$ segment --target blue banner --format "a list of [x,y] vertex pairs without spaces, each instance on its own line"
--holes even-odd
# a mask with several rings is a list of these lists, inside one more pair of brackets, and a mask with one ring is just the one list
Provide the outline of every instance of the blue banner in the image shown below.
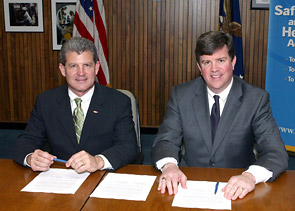
[[266,86],[266,90],[270,93],[271,105],[274,117],[278,125],[283,140],[288,151],[295,151],[295,0],[270,0],[269,16],[268,48],[267,55]]

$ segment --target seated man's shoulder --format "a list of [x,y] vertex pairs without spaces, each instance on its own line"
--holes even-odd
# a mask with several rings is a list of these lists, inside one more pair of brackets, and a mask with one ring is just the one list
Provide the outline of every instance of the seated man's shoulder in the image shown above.
[[268,94],[268,92],[260,88],[255,85],[251,84],[248,83],[243,80],[239,79],[243,85],[244,94],[248,94],[253,96],[257,96],[266,95]]
[[50,89],[39,94],[37,96],[38,99],[47,99],[52,97],[55,98],[57,96],[64,95],[62,94],[68,95],[68,87],[67,85],[63,85],[52,89]]
[[198,93],[203,91],[205,87],[206,87],[204,82],[202,78],[200,77],[197,78],[193,80],[182,83],[175,86],[173,88],[174,91],[176,96],[179,96],[176,98],[185,98],[189,96],[191,97],[195,96],[192,94],[196,92]]
[[173,89],[180,91],[187,91],[189,89],[193,88],[193,89],[197,86],[199,86],[203,84],[204,84],[204,83],[201,77],[199,77],[193,80],[188,81],[178,84],[173,87]]

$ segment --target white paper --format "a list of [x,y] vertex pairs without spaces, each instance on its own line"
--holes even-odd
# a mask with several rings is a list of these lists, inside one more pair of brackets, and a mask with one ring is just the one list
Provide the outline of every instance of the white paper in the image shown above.
[[74,194],[81,185],[86,179],[89,175],[90,173],[87,172],[79,174],[75,170],[71,169],[66,169],[50,168],[47,172],[42,172],[36,177],[27,185],[20,191],[31,192],[38,192],[53,193],[70,194]]
[[218,191],[214,195],[216,182],[200,181],[187,181],[187,189],[183,189],[179,184],[178,192],[175,196],[173,201],[172,206],[179,207],[192,208],[215,209],[224,209],[231,210],[231,200],[227,200],[224,196],[224,192],[221,191],[222,189],[228,183],[220,182],[219,184]]
[[128,200],[145,201],[147,197],[156,178],[156,176],[139,175],[129,174],[113,173],[109,173],[89,197],[103,198],[122,199]]

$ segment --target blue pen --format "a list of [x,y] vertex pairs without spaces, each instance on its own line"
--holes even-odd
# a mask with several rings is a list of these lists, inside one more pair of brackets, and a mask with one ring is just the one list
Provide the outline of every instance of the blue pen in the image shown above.
[[65,160],[60,159],[56,158],[53,159],[53,160],[58,162],[67,163],[67,161]]
[[216,194],[218,190],[219,182],[217,182],[215,186],[215,190],[214,194]]

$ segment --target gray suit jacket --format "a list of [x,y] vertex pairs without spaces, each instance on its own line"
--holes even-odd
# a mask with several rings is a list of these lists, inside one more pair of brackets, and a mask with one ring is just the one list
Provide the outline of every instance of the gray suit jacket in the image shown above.
[[[167,111],[162,124],[155,139],[152,151],[152,159],[154,164],[159,160],[166,157],[173,157],[179,161],[180,165],[200,167],[239,168],[246,168],[253,164],[261,166],[273,172],[273,176],[270,180],[274,179],[287,168],[288,155],[287,154],[277,126],[271,112],[269,94],[263,90],[247,83],[235,76],[234,77],[233,84],[227,99],[216,133],[214,142],[212,143],[207,87],[202,77],[196,79],[179,85],[173,88],[171,94],[167,107]],[[253,152],[255,144],[259,155],[257,161]],[[183,145],[185,148],[184,154],[180,156]]]

